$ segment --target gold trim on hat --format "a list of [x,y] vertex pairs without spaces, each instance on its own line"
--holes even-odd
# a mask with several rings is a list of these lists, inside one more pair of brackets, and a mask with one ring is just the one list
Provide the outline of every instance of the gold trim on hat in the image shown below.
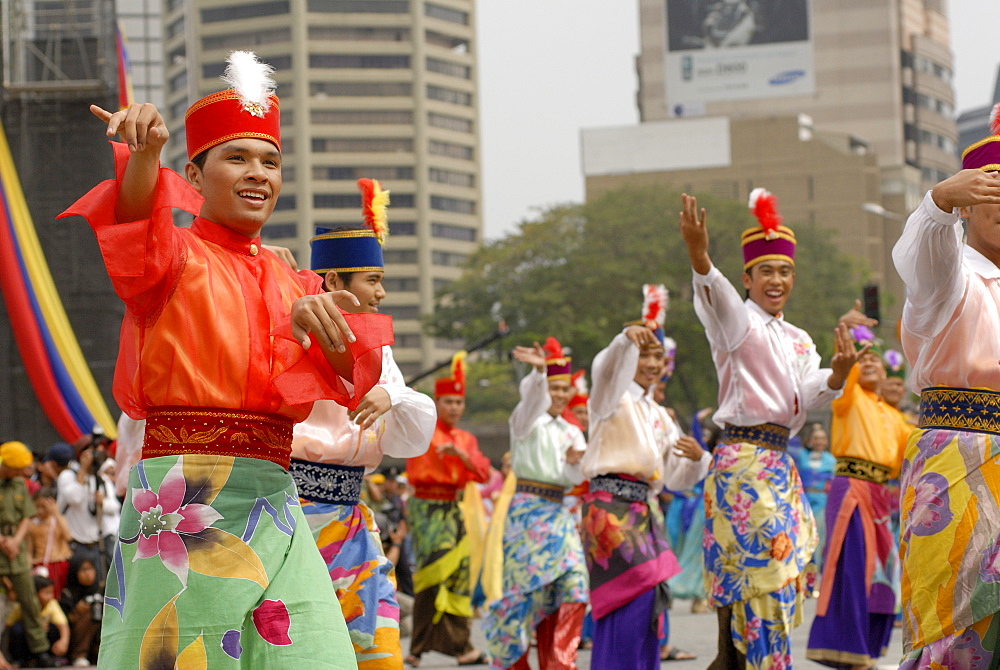
[[311,238],[310,242],[318,240],[331,239],[356,238],[366,237],[377,238],[376,234],[370,229],[350,229],[339,231],[334,231],[315,236]]
[[745,245],[749,242],[761,239],[767,239],[770,241],[776,239],[784,239],[796,243],[796,239],[793,231],[787,227],[781,226],[775,231],[766,231],[759,227],[747,228],[741,235],[741,244]]
[[968,153],[990,142],[1000,141],[1000,135],[992,135],[976,142],[970,145],[963,150],[962,157],[963,160]]
[[789,262],[794,268],[794,259],[784,254],[768,254],[766,255],[759,256],[744,264],[744,271],[747,271],[751,266],[763,261],[772,260],[780,260]]
[[[237,100],[242,101],[241,97],[234,89],[226,89],[206,96],[193,103],[188,109],[185,114],[185,122],[192,113],[210,104],[226,100]],[[275,107],[280,107],[278,98],[276,94],[272,93],[267,96],[270,103]]]
[[384,272],[384,266],[368,266],[366,267],[352,267],[336,268],[316,269],[312,271],[318,274],[325,274],[329,272],[347,273],[348,272]]
[[233,133],[213,140],[205,144],[189,155],[191,159],[210,149],[223,143],[233,139],[249,138],[254,139],[260,139],[271,142],[280,150],[280,141],[274,136],[265,133],[249,132],[243,132]]

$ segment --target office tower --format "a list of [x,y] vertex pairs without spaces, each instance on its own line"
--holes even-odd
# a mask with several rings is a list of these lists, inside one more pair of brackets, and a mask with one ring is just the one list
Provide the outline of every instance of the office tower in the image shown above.
[[[802,219],[835,229],[841,249],[866,260],[883,296],[884,335],[890,338],[902,305],[903,287],[892,265],[891,250],[901,231],[904,217],[917,205],[927,189],[956,170],[957,138],[947,15],[944,0],[892,0],[874,3],[857,0],[772,0],[764,3],[741,0],[639,0],[641,49],[638,57],[640,126],[698,118],[729,118],[733,134],[713,138],[714,150],[725,152],[722,162],[705,167],[697,146],[685,145],[686,155],[663,157],[645,170],[675,184],[735,184],[729,197],[744,200],[753,186],[765,186],[780,196],[785,191]],[[845,150],[874,156],[877,162],[876,189],[827,182],[805,154],[809,147],[791,145],[812,142],[817,149],[834,136]],[[769,119],[786,129],[784,146],[763,146],[750,135],[751,122]],[[588,187],[608,188],[613,163],[607,153],[587,170]],[[779,166],[774,161],[797,154],[804,163]],[[746,160],[746,147],[759,147],[755,160]],[[802,128],[800,137],[786,130],[790,125]],[[859,249],[855,230],[866,240]],[[661,139],[678,133],[664,129]]]
[[406,376],[450,357],[456,343],[437,341],[421,333],[420,316],[431,311],[434,293],[460,274],[458,266],[479,244],[482,232],[478,126],[478,99],[474,3],[468,0],[167,0],[165,7],[166,116],[172,137],[171,164],[178,169],[184,164],[183,116],[190,102],[220,87],[219,78],[230,50],[250,49],[275,68],[281,102],[284,186],[270,223],[262,231],[266,242],[291,247],[301,265],[308,265],[308,242],[316,226],[360,222],[360,198],[354,181],[361,177],[377,178],[391,191],[390,236],[385,247],[387,301],[382,311],[394,315],[396,360]]

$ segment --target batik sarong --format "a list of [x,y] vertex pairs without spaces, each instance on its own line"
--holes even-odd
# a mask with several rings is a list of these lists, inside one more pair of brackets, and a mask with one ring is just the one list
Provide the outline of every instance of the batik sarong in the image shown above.
[[669,542],[678,559],[682,571],[668,581],[672,598],[687,599],[702,599],[706,598],[703,575],[703,553],[702,544],[705,523],[703,483],[699,482],[691,492],[676,492],[667,509],[666,519]]
[[280,466],[263,460],[206,455],[166,456],[143,460],[132,469],[121,519],[120,535],[107,583],[99,667],[117,670],[123,668],[172,668],[199,669],[298,667],[348,669],[357,667],[343,615],[298,503],[290,475]]
[[500,670],[513,666],[529,649],[532,633],[543,619],[552,614],[564,603],[586,603],[588,599],[588,582],[582,547],[574,516],[562,503],[527,493],[515,493],[507,514],[503,537],[503,598],[490,603],[483,625],[495,669]]
[[302,501],[302,508],[327,568],[343,612],[360,670],[397,669],[402,665],[399,628],[399,607],[396,595],[396,583],[393,564],[385,557],[378,529],[370,509],[364,504],[350,505]]
[[826,522],[829,532],[824,564],[828,567],[824,572],[816,616],[810,630],[807,658],[834,667],[856,665],[871,666],[886,653],[891,636],[898,593],[899,571],[895,542],[891,536],[889,491],[886,485],[849,477],[835,477],[830,487]]
[[459,503],[453,500],[434,500],[411,497],[408,502],[408,514],[412,530],[413,546],[417,568],[414,578],[414,628],[411,645],[411,654],[418,656],[428,651],[434,651],[458,657],[473,650],[469,640],[472,611],[470,593],[470,556],[469,541]]
[[[995,627],[984,621],[1000,610],[1000,437],[995,434],[932,428],[915,431],[908,442],[900,480],[902,494],[900,555],[902,566],[901,599],[903,604],[904,652],[913,652],[911,660],[923,658],[928,662],[908,667],[938,667],[926,664],[937,658],[991,658],[997,639],[995,633],[987,644],[982,637]],[[944,667],[987,667],[981,660],[972,665],[945,665]]]
[[658,505],[650,507],[645,500],[630,500],[603,490],[594,491],[593,481],[591,491],[583,496],[581,534],[590,580],[592,615],[596,621],[662,583],[680,571],[680,566],[666,539],[665,522]]
[[712,468],[705,484],[706,523],[704,540],[705,584],[711,606],[718,608],[731,606],[731,629],[734,647],[746,657],[747,668],[762,669],[785,667],[791,660],[790,633],[802,620],[801,604],[808,586],[804,583],[803,572],[813,553],[817,540],[813,514],[806,500],[798,472],[790,455],[783,451],[758,447],[749,443],[720,444],[715,450]]

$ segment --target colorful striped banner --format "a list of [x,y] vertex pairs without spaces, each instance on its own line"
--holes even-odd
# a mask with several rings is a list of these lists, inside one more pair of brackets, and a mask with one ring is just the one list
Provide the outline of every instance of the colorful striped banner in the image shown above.
[[39,242],[23,193],[2,124],[0,124],[0,286],[16,343],[35,395],[52,425],[64,440],[73,442],[99,424],[111,439],[116,439],[116,426],[87,365],[61,302]]

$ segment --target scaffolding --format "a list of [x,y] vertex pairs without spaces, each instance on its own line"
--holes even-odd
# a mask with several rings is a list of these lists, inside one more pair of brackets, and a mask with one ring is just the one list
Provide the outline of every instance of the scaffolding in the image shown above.
[[58,97],[65,94],[92,95],[103,93],[115,87],[115,45],[113,0],[2,0],[2,28],[3,86],[8,97],[25,95]]

